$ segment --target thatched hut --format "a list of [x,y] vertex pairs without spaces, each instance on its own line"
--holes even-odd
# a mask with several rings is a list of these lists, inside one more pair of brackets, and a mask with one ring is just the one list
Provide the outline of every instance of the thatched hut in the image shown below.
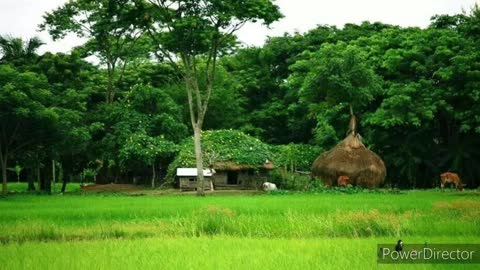
[[[238,131],[230,130],[216,130],[202,132],[202,150],[203,154],[204,168],[213,170],[216,172],[208,178],[215,190],[224,189],[257,189],[263,182],[267,181],[270,171],[275,167],[271,157],[273,156],[268,145],[255,138]],[[169,167],[169,177],[176,181],[178,178],[182,190],[196,189],[196,173],[195,169],[190,173],[184,176],[178,174],[178,168],[195,168],[196,164],[193,141],[191,137],[180,146],[181,149],[176,158]]]
[[[239,164],[230,161],[226,162],[217,162],[212,165],[210,169],[204,169],[204,176],[206,176],[205,185],[205,190],[216,189],[214,190],[254,189],[258,189],[262,183],[268,180],[269,172],[274,168],[274,164],[268,160],[265,164],[263,164],[256,166],[244,164]],[[177,168],[177,176],[179,179],[179,185],[181,190],[195,190],[197,186],[196,180],[197,170],[196,168]]]
[[337,185],[337,180],[339,176],[348,176],[352,185],[368,188],[372,188],[380,186],[384,181],[386,174],[386,168],[384,163],[378,155],[366,148],[360,140],[358,135],[353,127],[353,132],[349,134],[346,138],[332,149],[319,156],[314,162],[312,168],[312,176],[320,178],[326,185],[331,186]]
[[256,165],[239,164],[231,161],[226,162],[216,162],[212,166],[216,172],[213,176],[212,179],[215,189],[258,189],[262,183],[268,180],[269,173],[275,167],[271,161],[266,161],[265,163]]

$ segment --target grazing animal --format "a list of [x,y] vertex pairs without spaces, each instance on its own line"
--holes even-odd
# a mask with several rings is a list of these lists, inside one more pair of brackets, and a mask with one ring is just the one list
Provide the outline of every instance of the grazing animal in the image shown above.
[[262,185],[262,189],[265,191],[270,191],[277,190],[277,186],[273,183],[268,182],[264,182]]
[[451,183],[455,184],[456,188],[460,191],[463,191],[463,186],[459,177],[456,173],[446,172],[440,175],[441,180],[440,185],[441,183],[441,189],[444,190],[445,184]]
[[343,176],[339,176],[337,180],[337,185],[340,187],[347,187],[350,183],[349,177],[347,176],[341,175]]

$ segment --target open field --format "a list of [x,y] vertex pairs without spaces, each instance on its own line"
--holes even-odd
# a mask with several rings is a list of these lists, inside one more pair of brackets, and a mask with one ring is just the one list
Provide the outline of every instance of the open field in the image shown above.
[[459,192],[451,191],[441,192],[433,191],[410,191],[399,194],[365,193],[353,194],[225,195],[214,195],[203,198],[187,195],[147,196],[130,196],[119,194],[107,194],[85,195],[79,194],[43,196],[27,195],[13,195],[0,199],[0,269],[108,269],[327,269],[475,269],[475,265],[376,265],[376,243],[395,243],[398,238],[407,243],[480,243],[480,193],[476,191]]

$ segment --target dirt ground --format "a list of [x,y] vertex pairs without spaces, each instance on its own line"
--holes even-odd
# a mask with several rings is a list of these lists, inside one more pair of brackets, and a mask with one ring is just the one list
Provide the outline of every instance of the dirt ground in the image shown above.
[[115,191],[130,192],[142,190],[142,187],[134,185],[124,184],[110,184],[100,185],[94,184],[92,185],[88,185],[81,187],[81,190],[85,192],[89,192],[108,191]]
[[[127,193],[133,195],[165,195],[169,194],[186,195],[192,195],[196,194],[196,191],[181,191],[178,189],[150,189],[146,187],[142,186],[126,184],[109,184],[101,185],[93,184],[81,187],[81,191],[90,193],[101,192],[116,192]],[[216,191],[205,191],[205,194],[210,195],[217,195],[228,194],[232,195],[237,194],[259,194],[263,193],[262,191],[252,190],[220,190]]]

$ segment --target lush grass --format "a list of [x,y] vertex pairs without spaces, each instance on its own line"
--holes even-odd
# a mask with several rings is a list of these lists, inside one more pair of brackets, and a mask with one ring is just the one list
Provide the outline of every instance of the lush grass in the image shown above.
[[[199,238],[153,238],[138,240],[119,240],[64,242],[32,242],[21,244],[10,244],[2,247],[0,255],[0,264],[3,269],[349,269],[476,269],[479,265],[376,265],[376,244],[391,241],[391,238],[369,238],[365,239],[327,238],[299,239],[215,237],[211,238],[201,237]],[[434,238],[435,243],[455,242],[472,243],[473,239],[465,238]],[[407,240],[421,243],[424,238],[412,238]]]
[[[23,193],[27,192],[28,188],[28,184],[24,182],[16,183],[18,182],[11,182],[13,183],[8,183],[8,191],[11,193]],[[66,192],[78,192],[80,189],[80,184],[78,183],[67,183],[66,190]],[[52,187],[52,192],[60,192],[62,187],[62,183],[61,183],[56,182]],[[36,187],[37,189],[37,186],[35,182]]]
[[[370,269],[377,266],[375,260],[375,248],[377,243],[394,242],[401,237],[405,242],[456,243],[480,243],[480,194],[476,191],[463,192],[447,191],[410,191],[399,194],[365,193],[350,194],[230,195],[199,197],[182,195],[172,196],[87,195],[81,194],[44,196],[16,195],[0,198],[0,264],[8,269],[40,268],[59,269],[74,265],[79,268],[89,268],[93,265],[103,268],[122,268],[127,269],[150,268],[224,268],[313,269],[325,268],[346,269]],[[417,266],[409,269],[431,269],[432,266]],[[382,266],[378,268],[395,269],[395,266]]]

